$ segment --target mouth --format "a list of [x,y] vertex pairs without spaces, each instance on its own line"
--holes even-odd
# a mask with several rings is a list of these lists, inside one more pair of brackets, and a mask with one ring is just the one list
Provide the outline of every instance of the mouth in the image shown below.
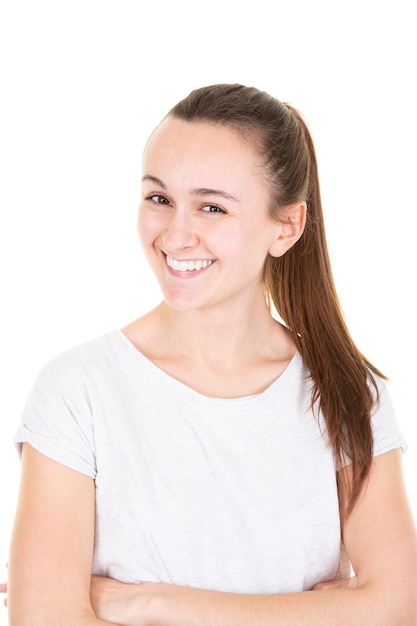
[[175,271],[185,272],[198,271],[205,269],[216,261],[212,259],[183,260],[178,260],[170,256],[166,255],[166,262],[168,266]]

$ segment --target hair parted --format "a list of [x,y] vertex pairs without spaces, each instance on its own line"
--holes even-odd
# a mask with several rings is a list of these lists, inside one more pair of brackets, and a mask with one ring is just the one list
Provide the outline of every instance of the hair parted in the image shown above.
[[334,285],[325,234],[316,155],[310,132],[301,114],[289,104],[280,101],[263,91],[237,84],[220,84],[196,89],[171,109],[167,116],[191,122],[204,122],[224,125],[237,131],[254,144],[264,163],[268,181],[271,185],[271,213],[277,219],[285,219],[285,208],[301,200],[307,202],[307,215],[305,229],[300,239],[280,258],[267,256],[264,276],[266,293],[284,322],[292,332],[295,343],[312,378],[312,407],[320,409],[324,419],[328,438],[339,468],[349,459],[352,470],[349,511],[357,499],[370,470],[373,451],[371,412],[378,399],[378,390],[373,374],[384,377],[361,353],[353,342],[346,325]]

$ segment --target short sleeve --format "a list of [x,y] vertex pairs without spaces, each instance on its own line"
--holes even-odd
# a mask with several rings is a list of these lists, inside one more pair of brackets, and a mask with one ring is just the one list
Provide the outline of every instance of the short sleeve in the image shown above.
[[94,478],[96,474],[93,421],[87,386],[84,381],[81,369],[77,367],[77,362],[69,355],[62,355],[50,361],[40,372],[28,397],[23,413],[21,423],[13,440],[20,454],[21,443],[28,443],[42,454],[75,470]]
[[385,383],[381,379],[377,378],[377,382],[379,394],[379,402],[376,403],[372,416],[373,443],[374,447],[374,456],[377,456],[400,447],[403,451],[407,451],[407,445],[403,437],[395,412],[393,404]]
[[[402,433],[398,422],[393,404],[385,383],[379,376],[373,375],[376,387],[371,386],[375,401],[371,416],[371,421],[373,440],[373,456],[375,457],[395,449],[401,449],[404,453],[407,449],[407,445]],[[336,466],[338,470],[350,464],[351,460],[347,455],[342,453],[342,462]]]

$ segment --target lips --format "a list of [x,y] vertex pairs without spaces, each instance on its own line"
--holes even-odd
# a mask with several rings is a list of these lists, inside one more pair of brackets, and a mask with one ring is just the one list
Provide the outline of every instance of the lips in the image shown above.
[[198,271],[206,268],[214,262],[212,259],[185,260],[178,260],[171,257],[167,255],[166,259],[167,265],[176,271],[186,272],[189,271]]

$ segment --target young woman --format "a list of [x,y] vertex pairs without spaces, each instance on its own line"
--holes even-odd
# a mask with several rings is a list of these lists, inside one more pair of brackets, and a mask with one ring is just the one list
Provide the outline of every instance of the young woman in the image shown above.
[[9,609],[11,626],[87,626],[108,623],[130,626],[363,625],[416,626],[417,552],[416,533],[402,479],[401,450],[404,446],[380,372],[358,351],[345,325],[335,291],[326,246],[315,152],[307,127],[298,111],[261,91],[238,85],[218,85],[198,89],[174,107],[151,135],[143,158],[143,190],[138,223],[140,240],[163,293],[163,303],[133,323],[58,356],[43,368],[28,400],[16,441],[22,448],[22,481],[9,562]]

